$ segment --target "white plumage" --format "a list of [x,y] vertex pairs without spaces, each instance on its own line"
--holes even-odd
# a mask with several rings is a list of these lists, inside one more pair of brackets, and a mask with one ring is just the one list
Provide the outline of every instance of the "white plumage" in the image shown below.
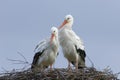
[[56,27],[52,27],[51,30],[51,37],[48,39],[46,39],[42,41],[37,45],[35,49],[35,53],[32,64],[31,68],[33,69],[37,67],[38,68],[47,68],[49,65],[51,70],[52,68],[52,66],[55,61],[56,58],[58,54],[59,45],[58,36],[58,29]]
[[61,47],[62,45],[62,51],[63,49],[64,56],[68,61],[68,68],[72,68],[70,67],[70,63],[71,63],[76,66],[76,70],[81,67],[83,67],[81,68],[85,67],[85,57],[86,55],[84,50],[84,46],[82,41],[76,34],[72,29],[73,21],[73,17],[71,15],[67,15],[65,18],[64,22],[62,24],[59,28],[59,40]]

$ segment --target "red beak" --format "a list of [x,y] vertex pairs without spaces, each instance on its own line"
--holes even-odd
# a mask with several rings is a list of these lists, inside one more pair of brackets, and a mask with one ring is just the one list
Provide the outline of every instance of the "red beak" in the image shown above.
[[64,20],[64,21],[60,27],[57,28],[60,29],[67,23],[67,20]]
[[54,36],[53,32],[51,35],[50,42],[51,43],[52,43]]

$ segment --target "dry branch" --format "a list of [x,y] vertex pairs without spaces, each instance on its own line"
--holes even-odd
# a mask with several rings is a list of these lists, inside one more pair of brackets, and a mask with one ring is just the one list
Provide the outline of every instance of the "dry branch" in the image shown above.
[[0,78],[0,80],[118,80],[116,76],[112,73],[108,72],[110,73],[102,71],[98,71],[94,68],[93,67],[91,68],[79,69],[77,73],[75,70],[71,71],[66,71],[68,70],[63,68],[59,69],[57,68],[52,71],[51,71],[48,69],[44,71],[40,72],[41,71],[34,72],[30,71],[32,70],[30,69],[23,71],[19,71],[19,72],[17,71],[1,74],[0,75],[2,75]]

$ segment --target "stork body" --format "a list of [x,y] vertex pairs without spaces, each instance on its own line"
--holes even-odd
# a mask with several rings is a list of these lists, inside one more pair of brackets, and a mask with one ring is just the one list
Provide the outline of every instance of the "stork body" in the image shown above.
[[74,66],[75,65],[77,71],[78,68],[82,68],[85,67],[85,60],[86,54],[84,48],[84,46],[82,40],[78,37],[80,36],[77,36],[75,32],[72,30],[73,18],[71,15],[67,15],[65,18],[64,22],[63,23],[59,28],[59,38],[60,44],[62,47],[62,51],[63,49],[64,56],[68,61],[68,68],[71,68],[70,65],[71,62]]
[[31,68],[34,69],[34,68],[38,68],[42,69],[43,68],[47,68],[49,65],[51,70],[52,68],[52,66],[55,61],[56,58],[58,54],[59,45],[58,36],[58,29],[56,27],[52,27],[51,30],[51,38],[47,39],[46,39],[42,41],[36,46],[35,50],[36,52],[34,56]]

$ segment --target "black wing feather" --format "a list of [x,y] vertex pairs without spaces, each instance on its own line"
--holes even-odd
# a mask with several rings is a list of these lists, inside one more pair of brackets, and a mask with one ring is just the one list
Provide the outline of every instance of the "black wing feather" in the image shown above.
[[57,54],[58,57],[59,53],[59,51]]
[[39,56],[41,56],[44,51],[44,50],[41,52],[39,52],[35,53],[31,67],[31,69],[33,69],[37,63],[39,58]]
[[[85,62],[85,59],[86,55],[85,51],[79,48],[78,50],[76,44],[75,46],[77,52],[84,62]],[[70,62],[74,65],[75,65],[75,62],[73,61]],[[79,67],[78,66],[78,68],[79,68]]]
[[75,47],[77,52],[77,54],[78,52],[81,57],[84,62],[85,60],[86,55],[85,51],[79,48],[78,50],[76,44]]

